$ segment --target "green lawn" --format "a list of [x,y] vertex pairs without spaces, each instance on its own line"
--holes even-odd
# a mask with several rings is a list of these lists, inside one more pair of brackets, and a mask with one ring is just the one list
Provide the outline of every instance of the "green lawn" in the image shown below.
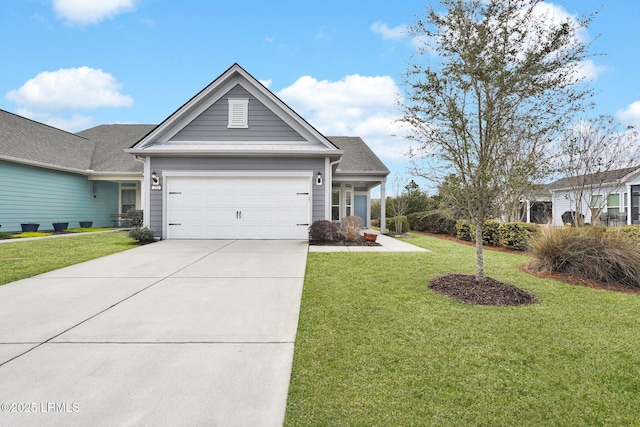
[[126,232],[115,232],[111,233],[82,234],[66,237],[50,238],[28,241],[9,242],[0,244],[0,285],[63,267],[103,256],[135,247],[133,239],[129,238]]
[[516,307],[482,307],[458,303],[428,289],[427,282],[434,276],[453,272],[474,273],[474,248],[422,235],[408,241],[434,251],[430,253],[309,253],[285,424],[289,426],[325,425],[330,426],[547,426],[638,425],[640,418],[640,296],[567,285],[553,280],[543,280],[518,271],[517,266],[529,260],[526,256],[485,251],[486,274],[536,293],[539,304]]

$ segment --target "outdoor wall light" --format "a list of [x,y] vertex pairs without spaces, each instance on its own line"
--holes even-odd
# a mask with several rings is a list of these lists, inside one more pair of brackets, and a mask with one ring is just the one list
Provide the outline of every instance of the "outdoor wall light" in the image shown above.
[[92,185],[92,193],[94,198],[96,198],[96,195],[98,190],[98,186],[96,182],[95,181]]
[[154,170],[151,175],[152,183],[152,185],[159,185],[159,178],[156,172]]
[[322,185],[323,182],[323,178],[321,172],[318,172],[316,178],[316,185]]

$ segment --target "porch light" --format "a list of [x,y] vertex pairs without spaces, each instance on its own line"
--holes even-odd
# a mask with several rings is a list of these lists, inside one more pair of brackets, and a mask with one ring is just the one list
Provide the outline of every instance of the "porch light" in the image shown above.
[[92,193],[94,198],[96,198],[96,194],[98,190],[98,186],[96,182],[95,181],[92,185]]
[[323,178],[321,172],[318,172],[316,178],[316,185],[322,185],[323,182]]
[[159,185],[159,178],[156,172],[154,170],[151,175],[152,183],[152,185]]

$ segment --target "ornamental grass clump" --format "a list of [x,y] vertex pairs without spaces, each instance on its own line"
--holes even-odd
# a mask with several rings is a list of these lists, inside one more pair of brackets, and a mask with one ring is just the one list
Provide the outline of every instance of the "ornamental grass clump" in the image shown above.
[[362,219],[357,216],[347,216],[342,219],[342,234],[347,241],[352,242],[360,238],[359,232],[362,225]]
[[609,285],[621,285],[632,288],[640,288],[640,244],[637,240],[630,238],[616,230],[609,231],[604,227],[569,227],[560,229],[552,228],[545,230],[531,240],[530,249],[534,259],[531,264],[531,269],[538,272],[559,272],[568,273],[586,279]]

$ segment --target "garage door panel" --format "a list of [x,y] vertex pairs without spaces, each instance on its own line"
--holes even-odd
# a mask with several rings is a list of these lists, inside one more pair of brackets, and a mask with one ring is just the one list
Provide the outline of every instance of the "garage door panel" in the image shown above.
[[280,177],[276,176],[258,177],[176,177],[168,176],[167,181],[167,238],[209,238],[306,239],[311,210],[310,177]]

